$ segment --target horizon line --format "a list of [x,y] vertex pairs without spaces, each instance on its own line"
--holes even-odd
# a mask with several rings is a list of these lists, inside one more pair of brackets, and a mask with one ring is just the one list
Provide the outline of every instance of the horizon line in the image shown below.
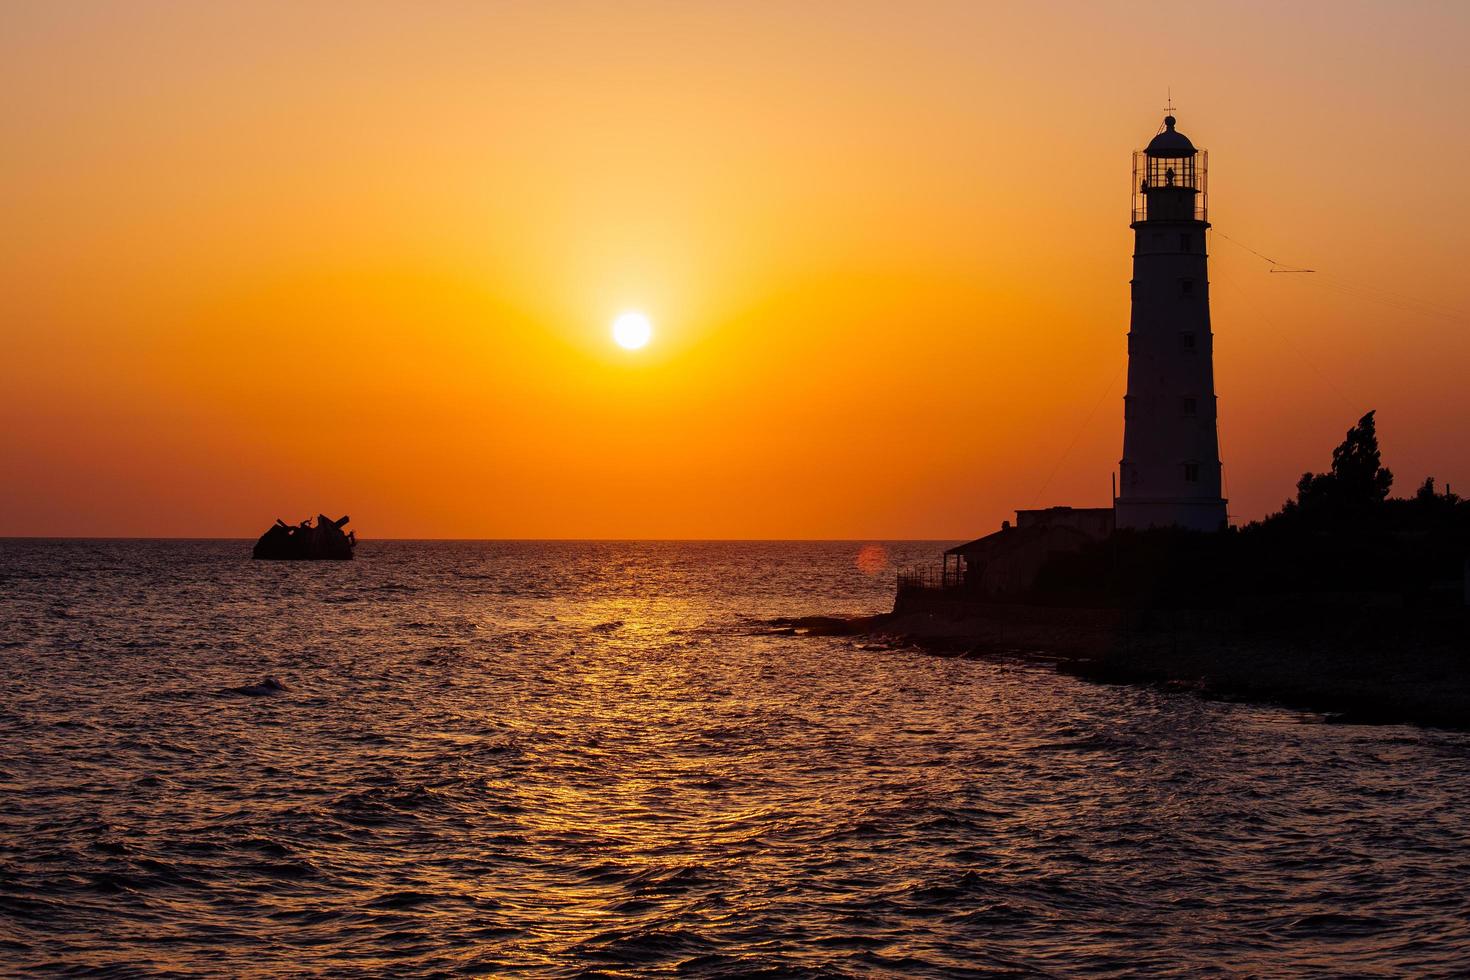
[[[498,542],[537,543],[834,543],[938,543],[954,540],[962,540],[964,536],[931,538],[857,537],[832,538],[688,537],[609,537],[605,538],[595,537],[397,537],[357,538],[359,543],[364,541],[395,542]],[[0,541],[254,541],[259,537],[135,535],[37,535],[0,535]]]

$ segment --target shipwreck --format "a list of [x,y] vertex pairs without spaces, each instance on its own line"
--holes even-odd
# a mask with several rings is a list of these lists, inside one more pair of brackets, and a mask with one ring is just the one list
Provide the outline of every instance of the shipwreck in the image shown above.
[[319,513],[314,526],[309,518],[298,525],[290,525],[280,519],[257,540],[252,553],[253,559],[280,560],[352,560],[356,543],[355,532],[343,530],[350,518],[346,516],[333,520]]

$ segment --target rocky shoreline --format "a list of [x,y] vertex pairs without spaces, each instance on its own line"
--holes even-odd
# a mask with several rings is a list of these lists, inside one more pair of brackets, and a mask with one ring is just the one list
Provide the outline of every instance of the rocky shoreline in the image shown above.
[[1470,626],[1464,613],[1399,610],[1360,610],[1351,615],[1249,625],[1212,616],[1161,616],[1150,622],[1111,615],[1077,615],[1113,611],[999,607],[969,614],[914,611],[863,617],[807,617],[774,622],[773,627],[806,635],[865,635],[919,648],[936,656],[1026,659],[1093,682],[1142,684],[1189,691],[1210,699],[1272,704],[1322,713],[1341,723],[1410,724],[1470,731]]

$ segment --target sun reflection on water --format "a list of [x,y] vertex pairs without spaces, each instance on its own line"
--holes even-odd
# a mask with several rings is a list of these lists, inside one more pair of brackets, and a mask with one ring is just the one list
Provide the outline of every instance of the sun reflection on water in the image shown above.
[[[1470,781],[1466,736],[1302,724],[1293,714],[1138,688],[1093,686],[1042,669],[917,653],[861,638],[789,636],[771,617],[830,611],[878,612],[892,597],[886,568],[932,554],[932,544],[367,543],[351,568],[266,567],[233,559],[224,542],[17,545],[0,611],[31,640],[5,651],[15,695],[0,712],[0,745],[26,747],[0,761],[7,855],[0,910],[28,910],[10,963],[149,973],[245,958],[259,975],[433,973],[484,975],[959,975],[971,972],[1207,973],[1221,962],[1268,976],[1352,954],[1361,973],[1455,973],[1466,947],[1470,881],[1447,855],[1464,846],[1460,792]],[[1404,929],[1444,938],[1436,948],[1382,942],[1385,933]],[[268,674],[285,688],[254,698],[235,689]],[[1325,905],[1359,910],[1331,919]]]

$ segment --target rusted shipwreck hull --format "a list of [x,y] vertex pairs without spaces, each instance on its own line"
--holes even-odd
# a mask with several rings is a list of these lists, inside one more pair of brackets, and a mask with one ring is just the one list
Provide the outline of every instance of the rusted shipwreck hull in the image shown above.
[[356,541],[354,532],[342,530],[350,519],[347,515],[335,521],[319,513],[314,526],[309,519],[297,525],[289,525],[280,519],[257,540],[252,553],[253,559],[278,560],[352,560]]

